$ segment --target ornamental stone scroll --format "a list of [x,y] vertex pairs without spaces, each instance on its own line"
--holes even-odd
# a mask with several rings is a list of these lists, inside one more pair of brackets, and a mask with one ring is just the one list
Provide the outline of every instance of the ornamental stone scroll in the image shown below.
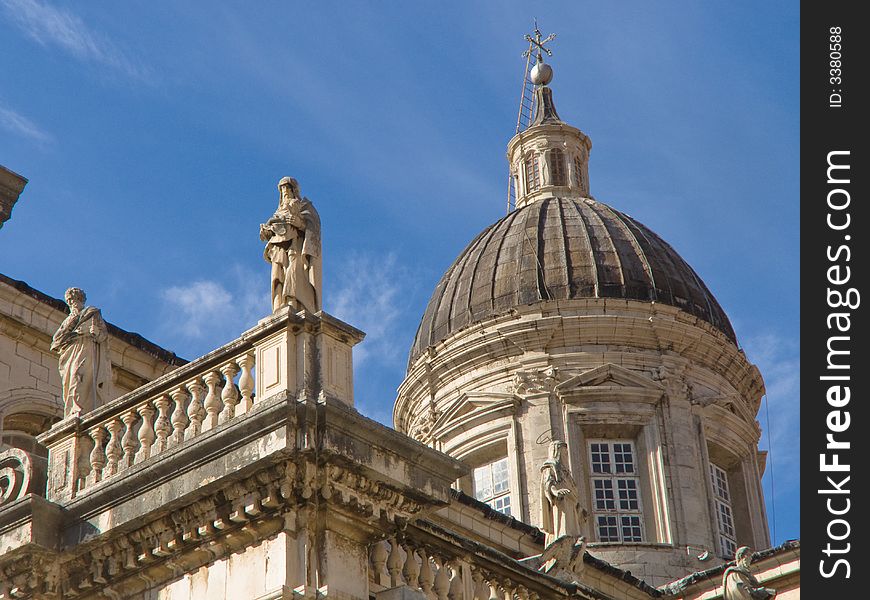
[[46,473],[45,459],[38,456],[34,456],[23,450],[16,448],[8,447],[0,453],[0,506],[11,503],[22,498],[31,493],[45,495]]

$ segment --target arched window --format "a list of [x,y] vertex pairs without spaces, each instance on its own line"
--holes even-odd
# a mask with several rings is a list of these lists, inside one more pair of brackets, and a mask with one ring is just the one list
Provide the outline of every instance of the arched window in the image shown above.
[[550,165],[551,181],[552,185],[561,186],[567,185],[567,178],[565,158],[564,152],[560,149],[556,148],[550,151]]
[[533,152],[528,152],[525,156],[525,176],[527,188],[525,192],[530,193],[540,188],[540,170],[537,155]]
[[574,158],[574,186],[578,188],[583,188],[583,167],[582,162],[579,156]]

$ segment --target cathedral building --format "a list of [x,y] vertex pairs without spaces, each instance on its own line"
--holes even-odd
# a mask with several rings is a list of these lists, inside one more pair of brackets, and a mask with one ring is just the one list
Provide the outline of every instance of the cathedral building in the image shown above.
[[[550,83],[554,73],[539,51],[531,73],[536,111],[506,147],[514,197],[509,213],[482,231],[445,271],[422,315],[393,411],[394,429],[370,420],[354,409],[353,348],[365,333],[322,311],[320,218],[294,178],[280,180],[278,209],[261,227],[273,311],[238,338],[190,362],[104,320],[82,291],[72,287],[61,302],[23,283],[0,275],[0,599],[256,600],[303,598],[453,600],[800,598],[800,545],[796,540],[771,548],[761,483],[765,465],[756,418],[764,391],[763,377],[742,351],[727,316],[703,281],[669,244],[640,222],[593,197],[589,168],[592,140],[558,115]],[[1,168],[2,218],[7,219],[27,181]]]

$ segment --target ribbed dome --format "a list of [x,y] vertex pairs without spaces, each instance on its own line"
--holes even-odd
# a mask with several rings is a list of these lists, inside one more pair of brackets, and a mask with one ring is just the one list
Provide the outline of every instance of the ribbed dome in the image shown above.
[[481,232],[459,256],[438,283],[422,318],[409,358],[409,366],[430,346],[437,344],[453,333],[473,323],[509,312],[512,308],[548,300],[596,298],[618,298],[658,302],[679,308],[713,325],[736,344],[736,337],[727,316],[701,279],[673,248],[648,228],[626,215],[594,200],[573,198],[547,198],[517,209]]

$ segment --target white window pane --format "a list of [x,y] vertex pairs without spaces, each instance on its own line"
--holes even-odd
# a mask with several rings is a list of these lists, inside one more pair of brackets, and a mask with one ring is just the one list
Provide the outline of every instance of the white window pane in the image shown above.
[[510,483],[507,458],[505,458],[492,463],[493,494],[497,495],[509,491]]
[[609,448],[609,444],[605,443],[594,443],[590,445],[591,451],[592,473],[610,473],[611,471]]
[[637,516],[623,516],[621,519],[621,525],[623,541],[630,542],[638,542],[642,541],[640,518]]
[[511,504],[509,495],[505,495],[494,499],[489,503],[492,508],[506,515],[507,516],[511,516]]
[[619,474],[623,473],[627,474],[631,474],[635,472],[632,446],[628,443],[614,443],[614,457],[615,471]]
[[619,479],[617,482],[618,486],[619,506],[620,510],[635,511],[639,510],[639,505],[637,483],[636,479]]
[[476,499],[483,501],[490,499],[493,495],[492,477],[491,466],[489,465],[485,465],[474,470],[474,495]]
[[598,541],[607,542],[643,542],[643,519],[640,495],[640,479],[636,476],[638,472],[634,443],[629,440],[609,440],[607,441],[590,441],[588,445],[591,475],[590,482],[593,504],[593,515]]

